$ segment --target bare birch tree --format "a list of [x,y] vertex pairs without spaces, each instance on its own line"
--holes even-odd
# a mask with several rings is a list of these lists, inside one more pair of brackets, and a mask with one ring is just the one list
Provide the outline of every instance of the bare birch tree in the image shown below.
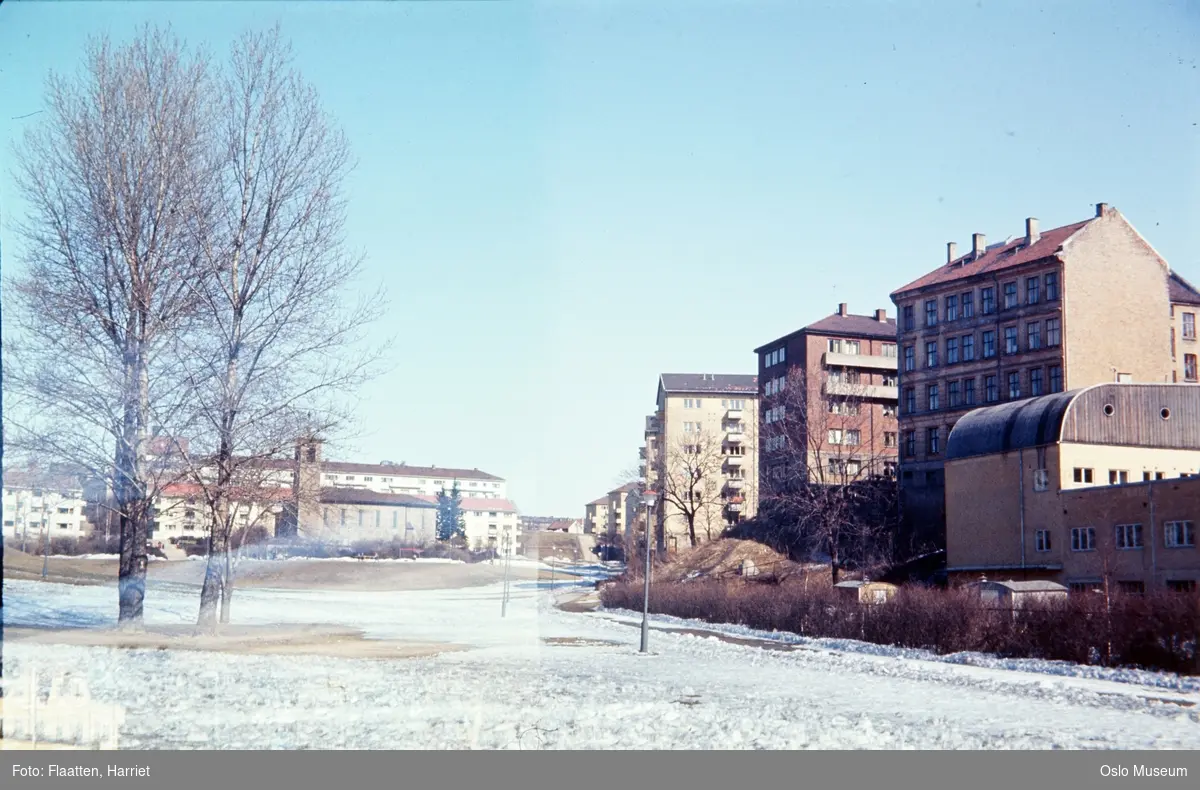
[[219,600],[221,623],[228,622],[233,580],[229,544],[239,503],[261,504],[253,485],[264,484],[263,465],[286,455],[300,435],[329,434],[344,426],[348,418],[347,398],[374,373],[383,346],[363,347],[369,325],[382,313],[384,303],[378,291],[349,305],[345,292],[359,274],[361,258],[346,249],[343,182],[352,165],[347,139],[323,110],[317,92],[294,71],[291,49],[276,30],[246,34],[236,43],[220,83],[207,189],[197,194],[198,237],[203,273],[196,290],[204,322],[203,342],[188,348],[189,383],[197,393],[211,452],[197,481],[204,487],[210,516],[208,563],[201,595],[199,625],[215,628]]
[[895,447],[888,447],[872,419],[870,398],[855,375],[841,371],[810,377],[797,367],[788,374],[781,391],[763,404],[766,430],[762,460],[770,490],[763,492],[763,517],[785,533],[784,543],[827,554],[834,584],[847,561],[859,566],[875,564],[885,552],[896,495],[894,476]]
[[192,194],[202,175],[196,168],[205,145],[205,120],[210,116],[207,61],[190,51],[171,32],[146,29],[124,48],[102,38],[89,44],[83,69],[73,76],[52,74],[47,82],[47,117],[27,133],[15,155],[15,178],[30,211],[18,228],[23,274],[11,283],[10,330],[5,348],[6,439],[33,453],[83,464],[108,480],[120,526],[119,621],[123,627],[138,627],[142,621],[149,523],[156,491],[169,463],[148,453],[147,442],[157,425],[171,427],[187,420],[178,407],[187,401],[168,349],[194,318],[195,295],[191,285],[200,266]]
[[666,526],[672,517],[683,520],[690,546],[698,546],[697,526],[704,526],[707,512],[714,509],[719,512],[725,502],[726,488],[723,473],[724,457],[722,451],[723,436],[710,428],[705,427],[696,431],[682,434],[672,441],[666,442],[655,460],[655,489],[659,495],[664,522],[659,528],[658,543],[662,546],[666,539]]

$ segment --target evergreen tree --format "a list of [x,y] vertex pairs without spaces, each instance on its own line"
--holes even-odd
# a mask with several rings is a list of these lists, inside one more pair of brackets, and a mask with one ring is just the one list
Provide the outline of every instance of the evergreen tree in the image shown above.
[[438,511],[436,517],[436,528],[437,538],[442,541],[448,541],[457,538],[465,538],[465,519],[461,505],[461,493],[456,482],[448,495],[444,487],[438,496]]

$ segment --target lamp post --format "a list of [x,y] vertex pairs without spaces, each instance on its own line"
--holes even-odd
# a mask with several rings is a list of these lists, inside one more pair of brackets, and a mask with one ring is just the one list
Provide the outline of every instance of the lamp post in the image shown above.
[[656,497],[653,492],[647,492],[643,500],[646,508],[645,535],[644,543],[645,561],[643,617],[641,628],[640,652],[644,653],[648,652],[648,636],[649,632],[648,617],[651,568],[651,516],[655,503]]

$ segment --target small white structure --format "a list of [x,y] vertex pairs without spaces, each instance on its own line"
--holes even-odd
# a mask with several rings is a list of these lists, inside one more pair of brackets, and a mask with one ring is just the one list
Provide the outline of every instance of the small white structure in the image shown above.
[[85,679],[63,671],[52,677],[49,694],[43,698],[39,685],[39,675],[36,670],[29,673],[25,683],[6,681],[3,714],[3,737],[8,740],[29,742],[33,748],[66,745],[107,750],[118,749],[120,727],[124,722],[124,710],[121,706],[92,702]]
[[1031,602],[1044,602],[1067,599],[1068,588],[1056,582],[1043,580],[1025,581],[992,581],[982,576],[979,581],[968,584],[967,588],[978,592],[982,602],[993,604],[998,608],[1019,608]]

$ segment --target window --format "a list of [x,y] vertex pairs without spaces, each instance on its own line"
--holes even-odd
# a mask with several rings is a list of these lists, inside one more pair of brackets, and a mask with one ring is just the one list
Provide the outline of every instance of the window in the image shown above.
[[915,370],[915,348],[911,345],[904,346],[904,371],[911,371]]
[[857,429],[850,429],[845,432],[845,444],[855,446],[861,444],[861,432]]
[[1018,303],[1017,282],[1010,282],[1003,285],[1004,301],[1004,309],[1009,309],[1017,307]]
[[828,443],[832,445],[840,445],[844,443],[843,431],[840,429],[830,429],[828,432]]
[[353,481],[356,479],[354,475],[347,475],[345,478],[346,481]]
[[961,309],[961,315],[963,319],[968,319],[974,316],[974,311],[973,292],[969,291],[962,294],[960,303]]
[[1182,314],[1182,337],[1186,339],[1196,340],[1196,317],[1195,313],[1188,313],[1186,312]]
[[392,530],[398,530],[399,526],[398,517],[400,512],[393,510],[392,515]]
[[1193,522],[1189,521],[1169,521],[1164,524],[1164,545],[1168,548],[1176,548],[1193,547],[1195,543],[1195,534]]
[[1047,301],[1054,301],[1059,299],[1058,276],[1057,272],[1052,272],[1045,275],[1045,289]]
[[887,358],[896,358],[898,349],[896,344],[892,343],[883,343],[881,347],[882,355]]
[[933,368],[938,366],[938,346],[937,341],[931,341],[926,343],[926,353],[927,367]]
[[939,388],[937,384],[927,386],[928,409],[932,411],[936,410],[940,408],[939,397]]
[[1184,377],[1185,381],[1194,382],[1198,380],[1198,372],[1197,355],[1193,354],[1184,354]]
[[1035,491],[1041,492],[1049,490],[1049,474],[1047,468],[1035,469],[1033,486]]
[[375,512],[375,528],[378,529],[381,527],[381,521],[382,515],[381,511],[377,509]]
[[954,321],[958,319],[958,295],[949,295],[945,297],[945,321],[950,322]]
[[975,353],[974,334],[961,336],[961,361],[966,362],[974,361]]
[[338,476],[333,474],[326,474],[325,477],[328,481],[329,480],[333,481],[338,479]]
[[696,399],[688,398],[684,400],[684,409],[697,409],[701,408],[702,404],[702,399]]
[[903,308],[903,328],[907,331],[911,331],[915,329],[915,324],[914,305],[905,305]]
[[1021,398],[1020,379],[1019,372],[1014,371],[1008,374],[1008,398],[1012,400]]
[[1174,592],[1185,593],[1194,593],[1197,588],[1197,582],[1194,580],[1167,580],[1167,588]]
[[894,448],[898,447],[898,434],[894,432],[884,432],[884,446],[888,448]]
[[989,375],[985,377],[985,401],[990,403],[999,400],[997,376],[993,375]]
[[883,404],[882,409],[882,413],[884,417],[896,417],[898,413],[898,408],[896,404]]
[[828,352],[856,355],[860,353],[860,345],[859,341],[835,339],[828,339]]
[[1046,320],[1046,345],[1049,347],[1055,347],[1061,345],[1061,320],[1056,318]]
[[1013,326],[1004,328],[1005,350],[1005,354],[1012,355],[1018,353],[1019,349],[1018,336],[1018,332],[1017,327]]
[[1050,392],[1055,393],[1063,391],[1063,387],[1062,370],[1061,366],[1052,366],[1049,370]]
[[1044,394],[1043,370],[1039,368],[1029,370],[1030,393],[1032,397],[1036,397]]
[[1080,528],[1072,528],[1071,533],[1072,551],[1076,552],[1095,551],[1095,529],[1092,527],[1082,527]]
[[1040,291],[1040,278],[1036,277],[1030,277],[1026,279],[1026,304],[1033,305],[1039,303]]
[[1027,324],[1027,350],[1035,350],[1041,348],[1041,322],[1031,322]]
[[362,479],[366,482],[373,482],[374,478],[371,476],[366,476]]
[[916,454],[916,430],[908,430],[905,435],[905,455],[908,457],[914,457]]
[[914,387],[908,387],[905,391],[905,412],[908,414],[912,414],[916,412],[916,396]]
[[996,309],[995,298],[995,291],[994,287],[981,288],[980,295],[981,311],[985,315],[994,313]]
[[1143,581],[1118,581],[1118,588],[1121,593],[1126,594],[1143,594],[1145,591],[1145,586]]
[[936,300],[927,300],[925,303],[925,308],[926,318],[925,325],[928,327],[933,327],[938,325],[938,308]]
[[952,381],[947,384],[948,392],[949,407],[954,408],[960,406],[960,383],[957,381]]
[[946,341],[946,364],[954,364],[959,362],[959,342],[958,338],[948,338]]
[[1109,470],[1109,484],[1112,485],[1123,484],[1128,483],[1128,471],[1122,470]]
[[1115,530],[1116,547],[1121,550],[1131,550],[1139,549],[1143,548],[1142,524],[1116,525]]
[[341,508],[339,514],[339,524],[342,528],[346,526],[346,516],[347,512],[345,508]]
[[975,379],[973,378],[963,379],[963,403],[968,406],[975,405],[976,401],[975,396]]
[[898,376],[885,374],[882,377],[882,386],[889,387],[894,387],[898,386]]
[[1047,552],[1051,551],[1051,539],[1049,530],[1037,530],[1035,533],[1035,550],[1038,552]]
[[859,415],[860,407],[857,402],[853,402],[836,400],[830,400],[829,405],[829,413],[834,414]]
[[1077,468],[1079,467],[1073,469],[1073,478],[1075,483],[1084,483],[1089,484],[1093,482],[1093,469],[1089,468]]
[[927,451],[929,455],[937,455],[940,451],[940,429],[937,427],[931,427],[927,429]]
[[1070,593],[1075,594],[1079,594],[1093,592],[1099,592],[1100,586],[1097,582],[1069,582],[1068,587]]
[[996,357],[996,332],[993,330],[987,330],[982,333],[982,357],[986,359]]

